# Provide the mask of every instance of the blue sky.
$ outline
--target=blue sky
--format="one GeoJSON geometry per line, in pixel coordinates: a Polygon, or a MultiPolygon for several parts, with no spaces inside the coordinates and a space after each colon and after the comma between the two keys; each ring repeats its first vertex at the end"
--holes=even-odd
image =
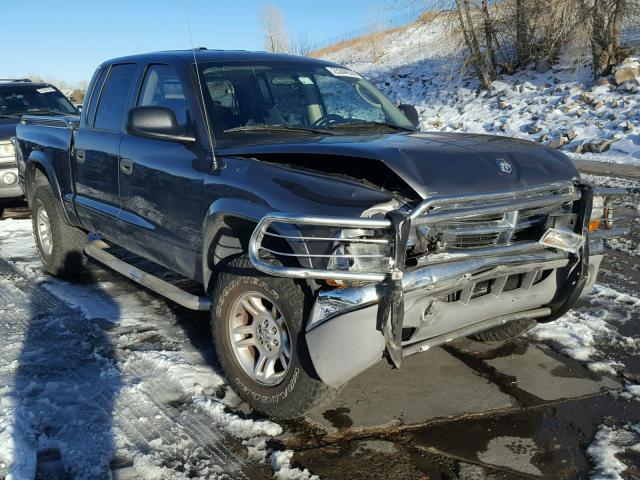
{"type": "MultiPolygon", "coordinates": [[[[34,74],[61,79],[70,83],[89,78],[97,65],[109,58],[148,51],[189,48],[182,0],[24,0],[20,1],[3,1],[0,7],[4,21],[0,30],[0,78],[34,74]]],[[[300,32],[305,32],[313,43],[362,27],[382,0],[187,0],[195,46],[229,49],[264,49],[260,17],[261,8],[266,3],[276,5],[283,11],[290,37],[295,39],[300,32]]],[[[387,0],[390,9],[395,1],[387,0]]]]}

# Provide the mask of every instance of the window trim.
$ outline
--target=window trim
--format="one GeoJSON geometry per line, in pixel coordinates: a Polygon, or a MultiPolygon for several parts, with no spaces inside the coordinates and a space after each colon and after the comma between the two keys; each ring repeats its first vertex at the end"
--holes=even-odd
{"type": "Polygon", "coordinates": [[[186,94],[186,90],[183,82],[180,77],[180,73],[178,69],[173,65],[166,63],[158,62],[154,62],[146,65],[142,73],[135,98],[133,103],[133,107],[142,106],[139,103],[142,93],[149,71],[152,67],[161,66],[167,67],[173,69],[177,78],[180,83],[182,89],[185,96],[184,99],[187,110],[188,118],[191,114],[186,94]]]}
{"type": "Polygon", "coordinates": [[[127,113],[130,106],[130,99],[133,86],[136,82],[136,78],[138,74],[138,64],[134,62],[127,62],[114,64],[107,65],[109,69],[107,73],[100,89],[99,95],[96,100],[96,104],[92,119],[91,126],[87,125],[88,129],[93,131],[106,133],[119,134],[123,134],[124,112],[120,121],[120,125],[118,129],[108,129],[95,127],[95,123],[100,105],[103,98],[104,89],[110,78],[115,67],[129,65],[134,67],[134,70],[124,103],[124,109],[127,113]]]}

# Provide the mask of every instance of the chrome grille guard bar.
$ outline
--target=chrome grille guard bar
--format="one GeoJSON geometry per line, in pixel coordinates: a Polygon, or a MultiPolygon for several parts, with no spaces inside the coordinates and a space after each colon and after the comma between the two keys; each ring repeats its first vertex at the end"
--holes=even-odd
{"type": "MultiPolygon", "coordinates": [[[[270,213],[261,218],[250,239],[248,252],[251,261],[258,270],[271,275],[295,278],[381,282],[393,272],[404,270],[404,265],[394,265],[395,252],[400,248],[405,250],[407,245],[396,245],[392,222],[389,218],[357,218],[308,216],[283,213],[270,213]],[[297,230],[293,235],[280,234],[272,225],[283,224],[302,226],[315,226],[339,229],[368,229],[377,231],[383,239],[334,238],[341,243],[364,243],[369,242],[389,244],[391,248],[388,256],[374,255],[339,255],[344,259],[375,258],[385,261],[380,264],[385,267],[375,271],[353,271],[306,268],[298,266],[285,266],[266,260],[260,252],[287,258],[294,257],[307,262],[317,259],[330,259],[334,254],[311,254],[304,246],[312,242],[331,241],[326,234],[318,237],[304,235],[297,230]],[[263,241],[269,237],[283,239],[302,246],[304,252],[279,251],[263,246],[263,241]]],[[[581,198],[581,190],[571,182],[557,182],[548,184],[490,193],[452,196],[435,195],[424,200],[408,213],[408,220],[414,225],[427,225],[456,220],[463,220],[483,215],[501,214],[530,208],[559,206],[581,198]]],[[[520,245],[515,243],[508,246],[511,253],[517,254],[532,251],[531,243],[520,245]]],[[[494,247],[499,252],[504,246],[488,247],[486,254],[494,247]]],[[[445,255],[441,261],[450,260],[445,255]]]]}

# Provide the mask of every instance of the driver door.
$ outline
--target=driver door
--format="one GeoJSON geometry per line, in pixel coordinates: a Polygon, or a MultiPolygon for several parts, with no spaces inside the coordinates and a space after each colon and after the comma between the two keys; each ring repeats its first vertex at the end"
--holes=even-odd
{"type": "MultiPolygon", "coordinates": [[[[125,133],[120,148],[120,166],[119,170],[121,210],[119,216],[120,227],[125,233],[126,248],[190,278],[196,274],[201,256],[202,226],[202,193],[204,173],[197,168],[200,153],[197,145],[187,145],[172,141],[138,137],[125,133]]],[[[183,82],[174,66],[159,64],[147,65],[134,106],[160,106],[168,108],[174,112],[179,123],[187,126],[190,121],[188,103],[184,93],[183,82]]]]}

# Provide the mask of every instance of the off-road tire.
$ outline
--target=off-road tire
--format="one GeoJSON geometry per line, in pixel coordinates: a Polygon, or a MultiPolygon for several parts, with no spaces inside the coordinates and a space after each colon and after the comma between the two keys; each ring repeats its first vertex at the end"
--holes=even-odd
{"type": "Polygon", "coordinates": [[[514,338],[528,330],[537,324],[536,320],[532,319],[525,319],[521,320],[515,320],[504,325],[497,326],[482,332],[470,335],[469,338],[476,341],[485,342],[496,342],[509,340],[514,338]]]}
{"type": "Polygon", "coordinates": [[[213,339],[219,361],[229,381],[236,392],[255,410],[275,419],[290,419],[302,416],[310,409],[326,400],[335,390],[323,383],[317,376],[308,352],[304,333],[306,316],[308,312],[309,299],[300,284],[291,279],[270,276],[257,271],[247,257],[239,257],[232,260],[222,268],[217,278],[212,298],[211,325],[213,339]],[[248,376],[238,362],[230,344],[229,334],[231,310],[236,300],[248,292],[256,292],[268,298],[270,302],[275,303],[282,313],[291,337],[292,357],[288,372],[279,384],[272,386],[263,385],[248,376]]]}
{"type": "Polygon", "coordinates": [[[55,197],[49,184],[38,186],[34,194],[32,205],[32,219],[33,233],[37,249],[45,270],[50,274],[57,277],[71,277],[83,271],[86,260],[83,249],[87,241],[87,234],[79,229],[68,225],[65,221],[60,203],[55,197]],[[42,245],[38,230],[38,213],[40,209],[44,209],[48,215],[50,236],[52,244],[51,251],[48,255],[42,245]]]}

